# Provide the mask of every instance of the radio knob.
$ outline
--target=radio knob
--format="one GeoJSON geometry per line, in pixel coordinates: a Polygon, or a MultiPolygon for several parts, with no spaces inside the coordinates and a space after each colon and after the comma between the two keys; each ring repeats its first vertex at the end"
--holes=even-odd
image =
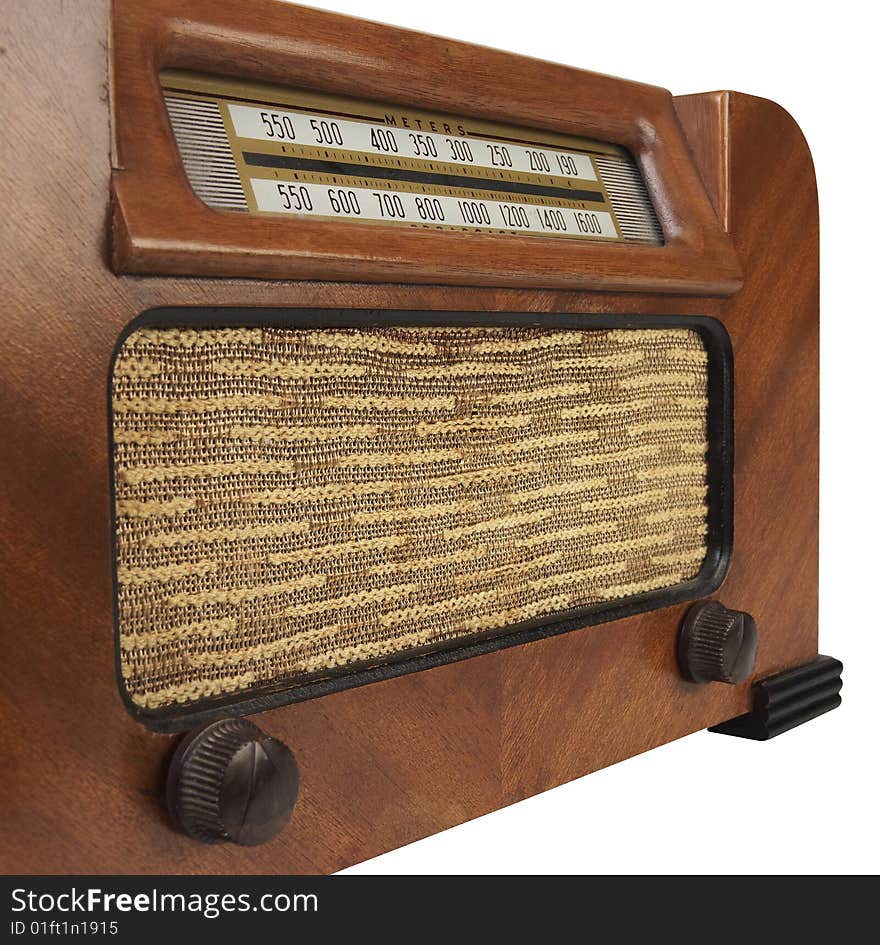
{"type": "Polygon", "coordinates": [[[298,767],[294,756],[282,742],[268,736],[246,719],[223,719],[209,724],[190,733],[178,746],[172,758],[167,781],[167,805],[173,821],[190,837],[206,843],[231,842],[247,846],[258,845],[275,837],[287,824],[297,800],[299,783],[298,767]]]}
{"type": "Polygon", "coordinates": [[[702,683],[716,681],[732,684],[742,683],[752,674],[756,658],[758,638],[756,623],[748,613],[728,609],[718,601],[708,600],[693,605],[687,612],[679,634],[678,656],[682,675],[691,681],[702,683]]]}

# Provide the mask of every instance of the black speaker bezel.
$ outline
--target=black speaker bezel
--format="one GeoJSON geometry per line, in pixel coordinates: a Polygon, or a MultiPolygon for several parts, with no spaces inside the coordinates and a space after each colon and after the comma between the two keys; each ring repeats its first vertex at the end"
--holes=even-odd
{"type": "Polygon", "coordinates": [[[187,730],[222,717],[248,715],[459,661],[568,632],[667,607],[709,595],[719,588],[727,574],[733,549],[733,467],[734,445],[733,391],[733,353],[730,338],[722,322],[710,316],[680,315],[442,311],[415,311],[405,310],[182,306],[149,309],[133,320],[120,335],[110,359],[107,388],[110,495],[110,539],[116,676],[121,697],[129,713],[153,732],[171,733],[187,730]],[[616,601],[564,612],[461,639],[407,653],[385,661],[356,664],[334,671],[302,676],[224,696],[158,709],[145,709],[132,701],[123,678],[119,629],[112,394],[112,381],[117,357],[127,337],[143,327],[186,328],[262,327],[267,325],[290,328],[368,328],[384,326],[409,327],[491,327],[510,326],[576,330],[687,328],[700,334],[708,355],[708,526],[706,559],[696,577],[685,583],[616,601]]]}

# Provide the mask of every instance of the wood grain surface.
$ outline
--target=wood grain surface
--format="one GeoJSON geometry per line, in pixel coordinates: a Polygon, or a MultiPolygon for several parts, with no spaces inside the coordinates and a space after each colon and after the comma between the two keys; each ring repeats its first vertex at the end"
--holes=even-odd
{"type": "Polygon", "coordinates": [[[719,221],[727,232],[730,228],[729,127],[728,121],[730,92],[716,92],[676,97],[674,101],[675,110],[694,155],[702,182],[711,201],[719,221]]]}
{"type": "Polygon", "coordinates": [[[809,149],[791,118],[770,101],[729,93],[673,102],[659,90],[499,54],[486,54],[478,78],[429,87],[412,71],[419,54],[443,48],[451,66],[471,56],[470,47],[361,25],[341,31],[339,18],[256,0],[249,4],[162,1],[118,4],[113,95],[108,92],[106,0],[82,0],[75,8],[43,0],[8,6],[0,60],[10,134],[2,139],[4,343],[0,348],[0,575],[3,645],[0,667],[0,807],[5,815],[0,867],[6,873],[221,873],[331,871],[441,830],[746,711],[749,687],[684,683],[674,662],[681,605],[261,714],[253,721],[295,750],[302,773],[301,799],[289,828],[266,847],[202,846],[171,830],[161,804],[161,773],[175,739],[150,733],[125,712],[114,673],[107,389],[111,350],[124,327],[143,310],[160,305],[252,305],[715,315],[723,321],[733,340],[736,366],[735,546],[730,574],[716,597],[755,616],[760,634],[758,677],[809,660],[817,654],[818,424],[818,215],[809,149]],[[460,236],[370,242],[335,226],[225,217],[201,208],[188,193],[152,75],[158,49],[162,64],[236,71],[253,78],[294,81],[317,62],[313,85],[387,97],[396,89],[410,101],[447,110],[480,101],[479,114],[605,137],[639,151],[671,242],[664,250],[584,245],[557,267],[533,241],[460,236]],[[641,144],[633,131],[646,115],[657,136],[641,144]],[[282,275],[274,281],[202,276],[282,275]],[[113,274],[111,245],[117,270],[164,272],[160,275],[113,274]],[[117,139],[111,129],[108,95],[115,103],[117,139]],[[320,275],[333,281],[290,281],[320,275]]]}

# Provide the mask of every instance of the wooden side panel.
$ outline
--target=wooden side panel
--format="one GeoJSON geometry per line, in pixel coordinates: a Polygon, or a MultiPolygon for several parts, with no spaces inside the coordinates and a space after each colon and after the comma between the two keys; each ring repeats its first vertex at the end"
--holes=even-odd
{"type": "Polygon", "coordinates": [[[730,199],[731,233],[748,273],[744,288],[736,297],[727,320],[736,358],[735,409],[737,420],[735,542],[741,553],[729,575],[725,593],[734,607],[747,604],[762,630],[757,674],[768,675],[817,655],[818,600],[819,222],[815,175],[809,148],[797,124],[783,108],[764,99],[738,94],[730,96],[730,199]]]}

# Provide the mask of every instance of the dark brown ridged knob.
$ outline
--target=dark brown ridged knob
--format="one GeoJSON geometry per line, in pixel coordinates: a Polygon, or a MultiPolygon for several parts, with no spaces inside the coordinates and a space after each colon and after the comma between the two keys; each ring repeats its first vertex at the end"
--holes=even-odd
{"type": "Polygon", "coordinates": [[[728,609],[718,601],[710,600],[694,604],[687,613],[680,631],[678,653],[682,674],[689,680],[702,683],[711,681],[738,684],[747,680],[754,670],[758,639],[755,621],[748,613],[728,609]]]}
{"type": "Polygon", "coordinates": [[[167,804],[173,820],[189,836],[206,843],[231,842],[247,846],[261,844],[275,837],[287,823],[297,800],[299,781],[298,769],[294,756],[282,742],[267,736],[256,726],[245,719],[224,719],[207,725],[189,734],[177,748],[171,762],[167,784],[167,804]]]}

